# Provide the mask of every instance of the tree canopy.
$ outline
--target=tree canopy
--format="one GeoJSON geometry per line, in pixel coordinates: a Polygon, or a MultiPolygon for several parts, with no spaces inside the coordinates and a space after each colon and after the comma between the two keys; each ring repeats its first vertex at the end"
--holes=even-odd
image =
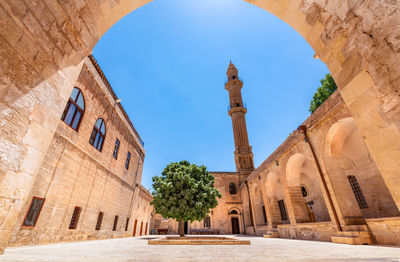
{"type": "Polygon", "coordinates": [[[205,218],[212,208],[216,207],[218,203],[217,198],[221,198],[221,194],[218,190],[214,188],[214,176],[209,174],[205,166],[198,166],[187,161],[182,161],[178,163],[171,163],[165,168],[160,176],[155,176],[152,178],[153,182],[153,198],[152,205],[154,205],[156,213],[160,214],[165,218],[172,218],[178,221],[200,221],[205,218]]]}
{"type": "Polygon", "coordinates": [[[311,102],[309,110],[312,114],[320,105],[322,105],[325,100],[333,93],[337,90],[337,87],[331,75],[332,74],[326,74],[325,78],[320,81],[322,86],[318,87],[318,88],[316,92],[313,96],[313,100],[311,102]]]}

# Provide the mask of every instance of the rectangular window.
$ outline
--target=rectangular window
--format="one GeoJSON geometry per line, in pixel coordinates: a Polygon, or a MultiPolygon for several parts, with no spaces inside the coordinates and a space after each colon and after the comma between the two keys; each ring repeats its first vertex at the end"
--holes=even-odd
{"type": "Polygon", "coordinates": [[[369,207],[365,198],[358,182],[355,176],[351,176],[351,174],[348,178],[350,185],[354,194],[360,209],[364,209],[369,207]]]}
{"type": "Polygon", "coordinates": [[[125,166],[126,170],[130,169],[129,168],[130,161],[131,155],[131,154],[128,150],[127,155],[125,166]]]}
{"type": "Polygon", "coordinates": [[[267,223],[267,217],[266,212],[264,204],[262,207],[263,215],[265,223],[267,223]]]}
{"type": "Polygon", "coordinates": [[[81,211],[81,207],[76,206],[74,210],[73,215],[72,215],[69,227],[69,229],[76,229],[77,227],[77,226],[79,219],[81,211]]]}
{"type": "Polygon", "coordinates": [[[116,159],[117,159],[119,147],[120,145],[120,141],[117,139],[116,138],[115,145],[113,153],[113,157],[116,159]]]}
{"type": "Polygon", "coordinates": [[[101,228],[101,226],[104,214],[103,212],[99,212],[97,221],[95,230],[100,230],[101,228]]]}
{"type": "Polygon", "coordinates": [[[279,200],[278,203],[279,208],[281,216],[282,221],[283,220],[287,220],[288,219],[286,210],[284,202],[284,200],[279,200]]]}
{"type": "Polygon", "coordinates": [[[113,231],[116,231],[118,222],[118,217],[116,214],[114,221],[113,227],[113,231]]]}
{"type": "Polygon", "coordinates": [[[44,198],[34,197],[33,198],[28,211],[26,215],[25,219],[23,223],[23,226],[29,227],[33,227],[35,226],[41,211],[45,199],[44,198]]]}
{"type": "Polygon", "coordinates": [[[126,232],[128,230],[129,222],[129,216],[126,221],[125,230],[126,232]]]}

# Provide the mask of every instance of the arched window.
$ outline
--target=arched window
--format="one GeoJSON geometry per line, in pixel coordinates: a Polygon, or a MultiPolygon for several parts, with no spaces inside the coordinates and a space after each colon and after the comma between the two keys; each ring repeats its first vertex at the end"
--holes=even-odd
{"type": "Polygon", "coordinates": [[[301,189],[303,197],[307,197],[308,196],[308,192],[306,188],[303,186],[301,186],[301,189]]]}
{"type": "Polygon", "coordinates": [[[238,214],[238,211],[236,210],[232,210],[230,213],[231,215],[238,214]]]}
{"type": "Polygon", "coordinates": [[[211,221],[210,216],[207,216],[204,220],[204,228],[210,228],[211,226],[211,221]]]}
{"type": "Polygon", "coordinates": [[[66,107],[62,116],[62,120],[68,125],[75,130],[78,130],[84,111],[84,99],[81,90],[75,87],[74,88],[68,101],[66,107]]]}
{"type": "Polygon", "coordinates": [[[97,150],[101,151],[104,142],[106,130],[105,124],[103,119],[101,118],[99,118],[96,122],[93,128],[89,143],[94,146],[97,150]]]}
{"type": "Polygon", "coordinates": [[[232,194],[237,194],[237,191],[236,184],[232,182],[229,184],[229,193],[232,194]]]}

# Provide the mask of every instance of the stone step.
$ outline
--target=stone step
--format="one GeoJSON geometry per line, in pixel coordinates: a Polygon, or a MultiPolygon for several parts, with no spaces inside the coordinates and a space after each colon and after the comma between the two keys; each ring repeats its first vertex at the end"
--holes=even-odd
{"type": "Polygon", "coordinates": [[[279,238],[279,231],[275,230],[270,230],[266,232],[268,233],[266,234],[264,234],[263,237],[266,238],[279,238]]]}
{"type": "Polygon", "coordinates": [[[275,238],[271,235],[273,234],[265,234],[264,233],[263,238],[275,238]]]}
{"type": "Polygon", "coordinates": [[[362,244],[360,239],[358,237],[354,237],[350,236],[351,237],[339,236],[332,236],[331,239],[333,243],[346,244],[356,245],[360,245],[362,244]]]}
{"type": "Polygon", "coordinates": [[[332,242],[337,243],[347,244],[360,245],[368,245],[372,244],[372,240],[368,231],[339,231],[338,233],[337,231],[337,236],[332,236],[331,238],[332,242]]]}

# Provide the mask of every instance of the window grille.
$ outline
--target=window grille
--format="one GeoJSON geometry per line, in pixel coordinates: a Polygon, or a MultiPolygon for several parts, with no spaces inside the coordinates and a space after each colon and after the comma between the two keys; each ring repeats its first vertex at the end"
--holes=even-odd
{"type": "Polygon", "coordinates": [[[348,178],[350,185],[357,201],[359,208],[362,209],[368,208],[368,205],[363,193],[357,180],[355,176],[350,175],[348,178]]]}
{"type": "Polygon", "coordinates": [[[77,226],[79,219],[81,211],[81,207],[76,206],[74,210],[73,215],[72,215],[69,227],[69,229],[76,229],[77,227],[77,226]]]}
{"type": "Polygon", "coordinates": [[[30,227],[34,227],[36,224],[42,208],[43,207],[44,199],[45,198],[33,197],[32,201],[23,223],[23,226],[30,227]]]}

